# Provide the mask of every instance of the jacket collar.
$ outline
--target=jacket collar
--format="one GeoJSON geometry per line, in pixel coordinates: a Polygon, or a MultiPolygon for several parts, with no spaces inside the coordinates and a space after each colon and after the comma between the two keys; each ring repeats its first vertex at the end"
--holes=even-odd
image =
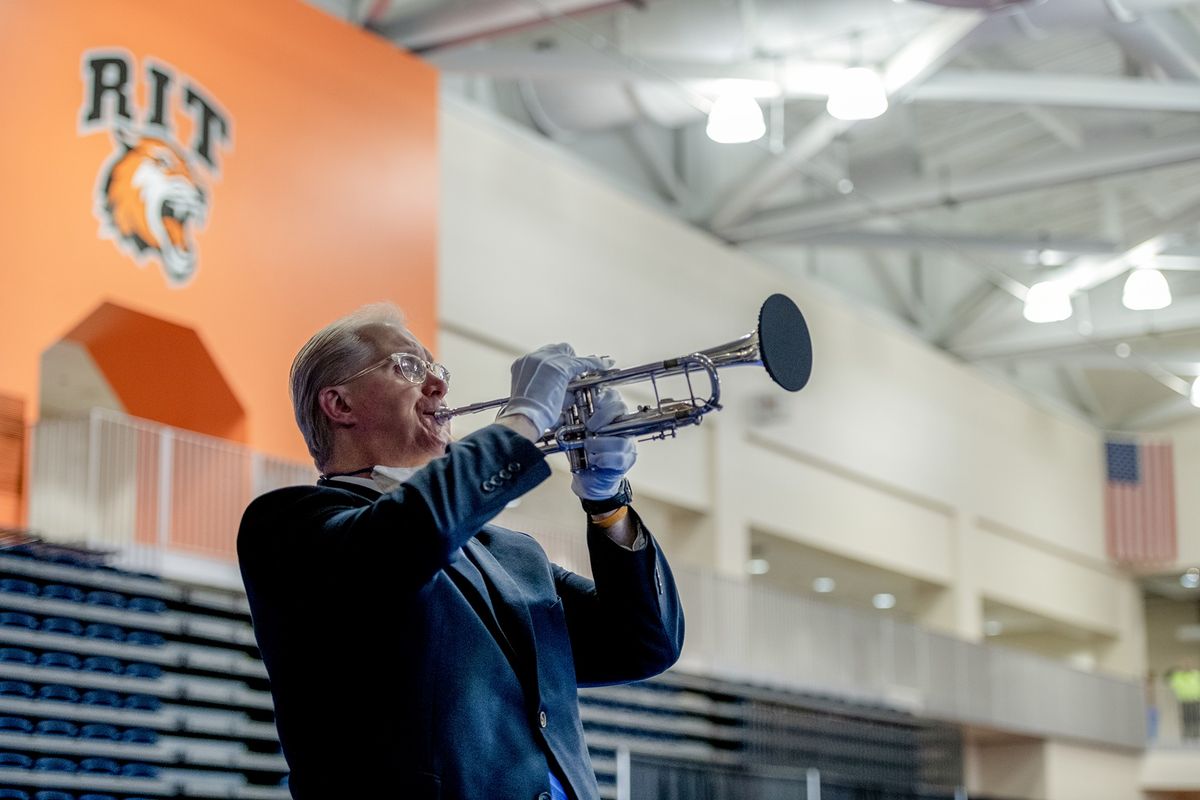
{"type": "Polygon", "coordinates": [[[343,481],[332,479],[321,478],[316,482],[319,486],[347,491],[358,495],[372,502],[382,496],[382,493],[377,490],[355,482],[343,481]]]}

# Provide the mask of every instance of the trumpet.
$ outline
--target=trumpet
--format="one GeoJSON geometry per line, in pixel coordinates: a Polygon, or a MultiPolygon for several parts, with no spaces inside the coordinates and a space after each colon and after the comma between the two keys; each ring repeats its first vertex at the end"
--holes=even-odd
{"type": "MultiPolygon", "coordinates": [[[[757,329],[733,341],[673,358],[628,368],[587,372],[573,378],[567,386],[567,401],[557,427],[545,433],[536,444],[545,454],[566,451],[573,473],[588,468],[584,447],[587,439],[600,436],[638,437],[642,442],[676,437],[678,428],[700,424],[705,414],[721,409],[719,369],[732,366],[762,366],[775,383],[790,392],[800,391],[808,382],[812,367],[811,337],[803,315],[790,297],[773,293],[760,307],[757,329]],[[590,431],[587,426],[599,389],[649,381],[656,401],[619,416],[607,424],[590,431]],[[681,400],[661,397],[657,381],[672,376],[684,376],[689,396],[681,400]],[[698,395],[693,386],[692,375],[703,374],[709,383],[706,396],[698,395]]],[[[435,412],[438,422],[503,406],[510,398],[506,397],[435,412]]]]}

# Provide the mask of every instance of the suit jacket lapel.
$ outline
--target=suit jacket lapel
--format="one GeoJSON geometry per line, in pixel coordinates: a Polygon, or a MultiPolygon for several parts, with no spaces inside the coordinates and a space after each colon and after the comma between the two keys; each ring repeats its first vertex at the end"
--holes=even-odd
{"type": "Polygon", "coordinates": [[[528,610],[529,599],[522,587],[496,559],[486,547],[473,537],[464,548],[495,592],[497,602],[501,607],[499,620],[521,668],[516,669],[518,676],[532,691],[532,696],[537,697],[538,678],[533,624],[528,610]]]}
{"type": "MultiPolygon", "coordinates": [[[[528,609],[529,600],[521,586],[477,538],[471,538],[446,566],[446,571],[491,632],[513,667],[518,677],[534,697],[538,696],[538,680],[534,631],[528,609]],[[499,617],[493,602],[493,591],[502,608],[499,617]]],[[[353,492],[372,502],[382,496],[379,492],[359,484],[321,479],[318,484],[353,492]]]]}
{"type": "MultiPolygon", "coordinates": [[[[453,558],[446,568],[447,572],[480,617],[510,661],[514,663],[515,652],[503,626],[497,617],[491,594],[481,572],[465,552],[454,553],[453,558]]],[[[470,539],[468,546],[474,541],[470,539]]]]}

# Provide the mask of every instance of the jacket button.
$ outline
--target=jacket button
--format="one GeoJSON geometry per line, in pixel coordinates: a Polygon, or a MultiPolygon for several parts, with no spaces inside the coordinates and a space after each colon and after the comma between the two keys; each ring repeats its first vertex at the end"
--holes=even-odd
{"type": "Polygon", "coordinates": [[[552,800],[551,794],[547,792],[543,792],[538,795],[536,800],[552,800]]]}
{"type": "Polygon", "coordinates": [[[496,487],[492,480],[488,479],[481,485],[481,489],[485,492],[489,492],[494,491],[496,487]]]}
{"type": "Polygon", "coordinates": [[[506,466],[509,471],[514,473],[519,472],[521,468],[521,464],[518,462],[513,462],[506,466]]]}
{"type": "Polygon", "coordinates": [[[501,469],[497,476],[506,481],[513,477],[512,473],[506,469],[501,469]]]}
{"type": "Polygon", "coordinates": [[[548,724],[548,716],[544,710],[539,712],[538,722],[541,728],[546,728],[548,724]]]}

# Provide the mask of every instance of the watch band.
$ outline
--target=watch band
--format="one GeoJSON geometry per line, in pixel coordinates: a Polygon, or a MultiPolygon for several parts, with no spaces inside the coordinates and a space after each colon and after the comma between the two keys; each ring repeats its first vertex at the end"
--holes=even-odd
{"type": "Polygon", "coordinates": [[[598,500],[581,499],[581,504],[584,510],[590,514],[606,513],[631,504],[633,495],[628,479],[623,479],[616,494],[609,498],[598,500]]]}

